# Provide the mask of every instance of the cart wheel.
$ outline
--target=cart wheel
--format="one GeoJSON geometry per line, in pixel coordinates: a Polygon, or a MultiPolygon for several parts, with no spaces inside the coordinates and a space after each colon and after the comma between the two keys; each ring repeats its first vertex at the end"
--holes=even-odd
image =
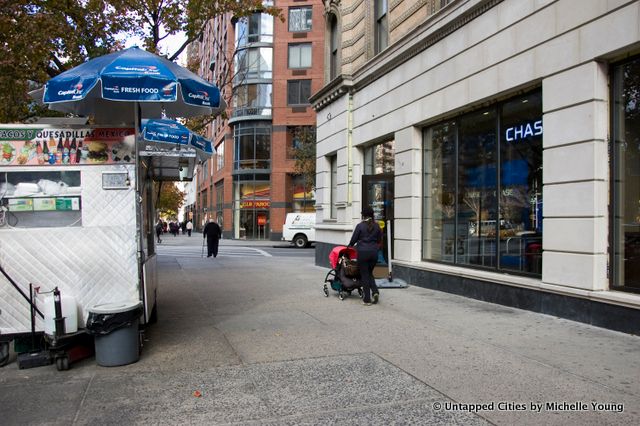
{"type": "Polygon", "coordinates": [[[325,297],[328,297],[329,295],[328,288],[326,284],[324,284],[323,289],[323,290],[325,297]]]}
{"type": "Polygon", "coordinates": [[[56,358],[56,367],[58,371],[64,371],[69,370],[69,359],[67,355],[63,355],[56,358]]]}
{"type": "Polygon", "coordinates": [[[10,342],[0,342],[0,367],[1,367],[5,366],[8,362],[10,353],[9,348],[9,346],[10,342]]]}
{"type": "Polygon", "coordinates": [[[363,296],[363,292],[361,288],[356,289],[358,290],[359,297],[362,298],[363,296]]]}
{"type": "Polygon", "coordinates": [[[344,298],[344,293],[341,291],[340,290],[338,297],[339,295],[339,299],[341,300],[344,300],[345,296],[344,298]]]}

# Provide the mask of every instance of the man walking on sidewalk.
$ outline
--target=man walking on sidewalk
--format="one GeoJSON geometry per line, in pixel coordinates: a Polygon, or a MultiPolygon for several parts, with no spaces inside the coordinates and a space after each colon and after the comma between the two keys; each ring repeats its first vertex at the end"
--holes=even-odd
{"type": "Polygon", "coordinates": [[[211,257],[213,255],[214,258],[217,257],[218,252],[219,240],[222,236],[221,229],[217,223],[213,219],[209,219],[209,222],[205,226],[203,232],[203,238],[207,238],[207,257],[211,257]]]}
{"type": "Polygon", "coordinates": [[[188,234],[189,238],[190,237],[192,232],[193,226],[192,222],[190,219],[186,224],[186,230],[188,234]]]}

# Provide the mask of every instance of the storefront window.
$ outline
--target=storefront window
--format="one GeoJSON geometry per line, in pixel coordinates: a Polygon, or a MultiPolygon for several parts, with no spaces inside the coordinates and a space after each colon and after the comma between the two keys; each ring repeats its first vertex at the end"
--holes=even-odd
{"type": "Polygon", "coordinates": [[[447,122],[428,129],[425,134],[424,195],[424,220],[423,227],[424,231],[423,248],[424,257],[431,260],[454,262],[455,238],[456,188],[456,140],[457,130],[455,122],[447,122]]]}
{"type": "Polygon", "coordinates": [[[245,174],[234,176],[234,228],[235,238],[244,239],[269,239],[269,219],[270,199],[271,195],[270,190],[271,186],[268,174],[245,174]]]}
{"type": "Polygon", "coordinates": [[[224,182],[220,182],[215,185],[216,201],[216,220],[220,227],[224,229],[223,217],[224,207],[224,182]]]}
{"type": "Polygon", "coordinates": [[[541,92],[537,92],[430,127],[424,133],[423,255],[425,259],[540,275],[542,251],[542,137],[541,92]]]}
{"type": "Polygon", "coordinates": [[[250,122],[246,123],[238,123],[234,128],[234,138],[235,142],[234,157],[234,170],[251,169],[270,169],[271,128],[270,123],[265,123],[250,122]]]}
{"type": "Polygon", "coordinates": [[[612,288],[640,293],[640,56],[632,60],[614,67],[613,78],[614,123],[613,130],[612,181],[613,202],[612,227],[613,232],[612,263],[612,288]]]}

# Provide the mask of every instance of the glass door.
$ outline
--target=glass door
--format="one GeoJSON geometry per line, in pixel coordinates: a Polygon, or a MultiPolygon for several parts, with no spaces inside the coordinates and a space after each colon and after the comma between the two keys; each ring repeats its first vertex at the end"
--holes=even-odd
{"type": "MultiPolygon", "coordinates": [[[[363,175],[363,192],[362,194],[363,206],[371,206],[374,212],[374,218],[380,226],[383,232],[383,245],[380,252],[378,263],[386,265],[388,261],[387,225],[388,221],[393,221],[394,203],[394,174],[381,174],[377,175],[363,175]]],[[[392,227],[391,241],[393,241],[393,225],[392,227]]]]}

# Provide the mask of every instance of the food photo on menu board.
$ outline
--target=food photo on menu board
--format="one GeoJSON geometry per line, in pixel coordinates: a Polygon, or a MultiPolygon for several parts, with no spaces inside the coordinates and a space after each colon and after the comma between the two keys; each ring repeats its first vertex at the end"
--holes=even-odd
{"type": "Polygon", "coordinates": [[[134,161],[135,143],[134,129],[125,128],[47,129],[38,130],[32,129],[22,129],[2,130],[0,137],[0,166],[19,166],[97,164],[132,163],[134,161]]]}

